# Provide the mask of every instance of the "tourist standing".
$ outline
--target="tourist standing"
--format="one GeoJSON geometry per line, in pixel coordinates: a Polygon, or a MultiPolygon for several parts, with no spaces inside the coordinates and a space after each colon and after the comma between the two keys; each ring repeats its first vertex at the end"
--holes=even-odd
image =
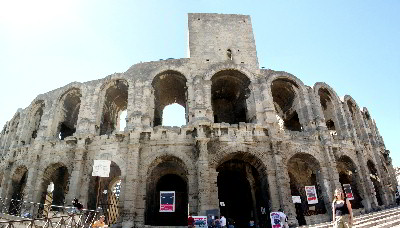
{"type": "Polygon", "coordinates": [[[109,226],[107,225],[106,225],[104,221],[105,221],[105,217],[106,216],[102,215],[98,218],[100,219],[96,221],[92,226],[94,228],[105,228],[109,226]]]}
{"type": "Polygon", "coordinates": [[[222,228],[226,228],[226,218],[222,215],[221,214],[220,223],[220,224],[222,228]]]}
{"type": "Polygon", "coordinates": [[[337,228],[351,228],[353,223],[353,216],[352,209],[350,201],[346,198],[345,198],[344,194],[341,189],[336,189],[335,192],[334,199],[332,203],[332,210],[334,227],[337,228]]]}
{"type": "Polygon", "coordinates": [[[192,218],[192,214],[190,214],[188,218],[188,228],[193,228],[194,226],[195,221],[193,217],[192,218]]]}
{"type": "Polygon", "coordinates": [[[284,209],[280,209],[278,210],[280,215],[280,220],[281,226],[286,228],[290,227],[288,225],[288,220],[286,215],[283,210],[284,209]]]}
{"type": "Polygon", "coordinates": [[[207,224],[208,228],[212,228],[213,226],[214,221],[213,220],[212,215],[209,215],[207,219],[207,224]]]}

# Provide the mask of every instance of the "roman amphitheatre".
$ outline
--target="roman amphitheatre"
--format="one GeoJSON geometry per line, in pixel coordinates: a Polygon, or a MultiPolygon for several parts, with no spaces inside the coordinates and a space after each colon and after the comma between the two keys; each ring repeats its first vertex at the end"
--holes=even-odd
{"type": "Polygon", "coordinates": [[[96,209],[99,199],[96,189],[101,189],[109,210],[118,211],[113,223],[126,227],[169,226],[186,226],[188,213],[199,215],[223,215],[234,220],[239,227],[245,226],[252,217],[259,226],[270,224],[269,212],[283,208],[288,216],[290,225],[307,225],[330,221],[333,191],[345,184],[350,185],[354,198],[352,205],[356,214],[368,212],[389,207],[395,203],[394,193],[397,185],[391,159],[374,120],[367,108],[361,108],[350,95],[339,96],[330,86],[322,82],[309,86],[290,73],[260,68],[250,16],[239,15],[188,13],[189,58],[169,59],[135,64],[126,71],[88,82],[74,82],[37,96],[28,107],[18,110],[2,129],[0,136],[0,152],[2,156],[0,172],[1,197],[43,203],[49,184],[53,182],[52,204],[67,206],[76,197],[87,209],[96,209]],[[184,108],[186,124],[180,127],[163,126],[163,110],[175,102],[184,108]],[[160,212],[160,195],[162,191],[175,191],[175,211],[168,213],[160,212]],[[94,160],[111,160],[109,177],[98,178],[92,175],[94,160]],[[318,203],[308,204],[305,186],[315,186],[318,203]],[[126,127],[120,131],[120,117],[126,111],[126,127]],[[300,196],[301,203],[293,203],[292,196],[300,196]]]}

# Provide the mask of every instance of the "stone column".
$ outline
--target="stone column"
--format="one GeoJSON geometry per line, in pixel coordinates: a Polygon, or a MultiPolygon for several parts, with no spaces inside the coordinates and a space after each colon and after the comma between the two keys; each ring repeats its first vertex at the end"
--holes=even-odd
{"type": "MultiPolygon", "coordinates": [[[[290,190],[290,179],[287,166],[286,166],[285,162],[282,157],[281,142],[277,141],[272,142],[272,150],[275,168],[276,172],[276,182],[278,191],[278,195],[281,208],[285,211],[288,218],[288,222],[290,226],[297,226],[298,222],[296,218],[296,212],[294,204],[292,202],[292,196],[290,190]]],[[[272,208],[272,210],[277,210],[277,208],[272,208]]]]}
{"type": "Polygon", "coordinates": [[[210,189],[211,185],[209,176],[208,153],[207,144],[210,139],[203,137],[201,138],[197,138],[197,148],[199,152],[199,155],[197,163],[197,171],[198,193],[198,215],[206,215],[206,210],[211,209],[211,206],[209,201],[210,197],[210,189]]]}
{"type": "Polygon", "coordinates": [[[123,204],[122,217],[123,215],[122,222],[122,227],[127,228],[134,227],[135,213],[136,207],[135,202],[137,194],[138,184],[138,180],[139,156],[139,152],[140,148],[139,139],[138,135],[131,133],[130,138],[130,143],[128,146],[129,149],[126,161],[126,171],[125,182],[123,188],[123,204]]]}
{"type": "Polygon", "coordinates": [[[26,194],[25,193],[24,200],[27,201],[34,201],[34,188],[36,184],[38,181],[38,176],[37,178],[40,162],[40,155],[39,155],[42,150],[41,145],[35,144],[35,150],[34,148],[33,154],[33,155],[29,157],[29,162],[31,165],[28,170],[28,175],[25,190],[24,190],[26,194]],[[34,152],[35,151],[37,151],[37,153],[34,152]]]}
{"type": "Polygon", "coordinates": [[[4,200],[8,195],[8,191],[9,193],[11,186],[12,188],[11,183],[10,181],[12,176],[11,171],[12,167],[12,163],[10,163],[7,161],[6,161],[8,164],[6,169],[4,170],[3,177],[1,184],[1,190],[0,197],[4,200]]]}
{"type": "Polygon", "coordinates": [[[78,141],[76,146],[75,151],[72,169],[70,177],[69,182],[68,192],[65,198],[66,206],[71,205],[72,205],[72,201],[75,197],[76,198],[82,202],[80,198],[81,198],[80,191],[82,187],[82,183],[83,169],[85,156],[87,153],[87,149],[85,144],[86,138],[83,138],[78,141]]]}

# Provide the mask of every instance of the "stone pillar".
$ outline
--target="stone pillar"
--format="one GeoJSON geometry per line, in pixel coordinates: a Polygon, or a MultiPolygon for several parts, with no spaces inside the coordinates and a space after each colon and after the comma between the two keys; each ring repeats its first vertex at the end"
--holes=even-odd
{"type": "Polygon", "coordinates": [[[123,218],[122,219],[122,227],[127,228],[134,227],[135,213],[136,206],[135,202],[137,194],[138,184],[138,179],[139,157],[139,152],[140,148],[139,139],[138,135],[131,133],[130,138],[130,143],[128,146],[129,150],[128,151],[128,155],[126,161],[126,171],[125,182],[123,188],[123,207],[122,214],[123,218]]]}
{"type": "Polygon", "coordinates": [[[38,154],[42,151],[41,149],[41,145],[37,145],[35,151],[38,151],[38,153],[33,153],[33,155],[29,157],[29,162],[31,165],[28,170],[28,175],[25,190],[24,190],[26,194],[25,193],[24,200],[27,201],[34,201],[34,188],[36,184],[38,181],[38,176],[37,178],[40,162],[40,157],[38,154]]]}
{"type": "Polygon", "coordinates": [[[11,186],[12,188],[10,180],[12,179],[11,168],[12,170],[12,163],[7,162],[8,164],[6,169],[4,170],[3,177],[1,184],[1,190],[0,197],[4,200],[7,196],[8,198],[8,191],[9,193],[11,186]]]}
{"type": "Polygon", "coordinates": [[[197,148],[199,152],[199,155],[197,163],[197,167],[198,197],[198,215],[206,216],[206,211],[212,208],[209,201],[210,197],[210,188],[212,183],[209,182],[210,178],[208,160],[208,153],[207,144],[210,139],[203,137],[201,138],[197,138],[197,148]]]}
{"type": "MultiPolygon", "coordinates": [[[[278,191],[278,195],[281,208],[285,211],[288,218],[288,222],[290,226],[297,226],[298,222],[296,218],[296,212],[294,204],[292,202],[292,196],[290,190],[290,179],[287,166],[286,166],[285,162],[282,157],[281,142],[272,142],[272,150],[274,162],[276,173],[276,184],[278,191]]],[[[276,210],[280,208],[270,208],[273,210],[276,210]]],[[[269,187],[272,188],[272,186],[269,187]]]]}
{"type": "Polygon", "coordinates": [[[209,191],[209,197],[208,201],[209,209],[217,209],[219,212],[219,203],[218,190],[218,186],[217,181],[218,173],[215,168],[211,168],[210,166],[209,171],[209,182],[210,186],[209,191]]]}
{"type": "Polygon", "coordinates": [[[214,122],[214,118],[212,104],[212,96],[211,92],[212,82],[211,80],[203,80],[204,92],[203,90],[204,96],[204,104],[206,111],[206,117],[212,122],[214,122]]]}
{"type": "Polygon", "coordinates": [[[72,201],[75,197],[76,198],[82,202],[80,198],[81,198],[80,191],[82,187],[83,166],[84,166],[85,161],[84,160],[86,156],[87,152],[86,146],[85,144],[86,138],[82,138],[84,139],[80,139],[77,143],[78,144],[76,148],[75,147],[75,151],[72,169],[70,177],[69,182],[68,192],[65,198],[66,206],[71,205],[72,205],[72,201]]]}
{"type": "Polygon", "coordinates": [[[333,152],[332,146],[324,145],[325,158],[327,158],[326,162],[325,164],[328,172],[328,176],[331,184],[330,192],[327,192],[329,197],[330,202],[332,202],[333,194],[335,189],[339,188],[340,189],[342,188],[341,184],[339,180],[339,175],[337,169],[337,165],[333,152]]]}

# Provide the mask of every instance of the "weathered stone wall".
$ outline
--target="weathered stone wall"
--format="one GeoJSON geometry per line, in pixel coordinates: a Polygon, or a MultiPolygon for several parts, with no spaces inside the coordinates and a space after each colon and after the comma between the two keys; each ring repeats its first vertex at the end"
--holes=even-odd
{"type": "MultiPolygon", "coordinates": [[[[162,177],[169,174],[177,176],[187,184],[186,194],[190,212],[203,215],[210,209],[226,210],[219,207],[219,196],[232,193],[219,191],[219,172],[230,173],[223,167],[251,167],[240,172],[248,182],[252,205],[251,212],[258,224],[268,223],[265,215],[260,214],[261,206],[272,212],[282,207],[288,215],[290,224],[314,223],[330,219],[333,191],[342,185],[339,173],[351,175],[362,199],[360,203],[366,211],[393,204],[396,181],[391,159],[374,121],[365,107],[362,111],[348,94],[342,101],[334,90],[325,83],[316,83],[312,89],[290,73],[259,69],[250,17],[241,15],[189,14],[189,32],[190,58],[159,61],[136,64],[123,73],[117,73],[98,80],[82,83],[74,82],[63,87],[38,96],[27,108],[18,110],[14,117],[6,124],[0,134],[0,151],[2,158],[0,165],[1,197],[10,197],[14,194],[13,183],[20,183],[23,172],[27,172],[26,186],[21,191],[25,200],[40,202],[50,180],[60,178],[58,173],[66,169],[67,184],[61,186],[66,205],[76,196],[85,206],[93,200],[93,192],[99,187],[95,177],[91,177],[93,160],[104,159],[112,161],[116,171],[102,184],[114,182],[114,178],[120,178],[122,187],[120,196],[121,222],[124,227],[141,226],[148,224],[150,209],[159,206],[153,196],[162,177]],[[245,100],[245,122],[221,123],[214,118],[218,105],[213,105],[216,100],[222,103],[232,95],[245,100]],[[186,109],[186,125],[181,127],[167,127],[157,124],[163,107],[176,101],[186,109]],[[304,188],[306,184],[316,185],[321,203],[316,210],[306,203],[304,188]],[[118,131],[118,115],[123,109],[127,110],[125,131],[118,131]],[[167,94],[173,87],[172,77],[180,77],[176,90],[182,92],[167,94]],[[291,195],[302,195],[302,205],[292,204],[291,195]],[[328,120],[334,121],[335,133],[328,129],[326,124],[328,120]],[[212,83],[216,74],[222,82],[217,89],[212,83]],[[224,49],[232,49],[229,57],[224,49]],[[184,92],[185,100],[178,96],[184,92]],[[307,164],[303,170],[299,164],[307,164]]],[[[236,104],[234,99],[229,105],[236,104]]]]}

